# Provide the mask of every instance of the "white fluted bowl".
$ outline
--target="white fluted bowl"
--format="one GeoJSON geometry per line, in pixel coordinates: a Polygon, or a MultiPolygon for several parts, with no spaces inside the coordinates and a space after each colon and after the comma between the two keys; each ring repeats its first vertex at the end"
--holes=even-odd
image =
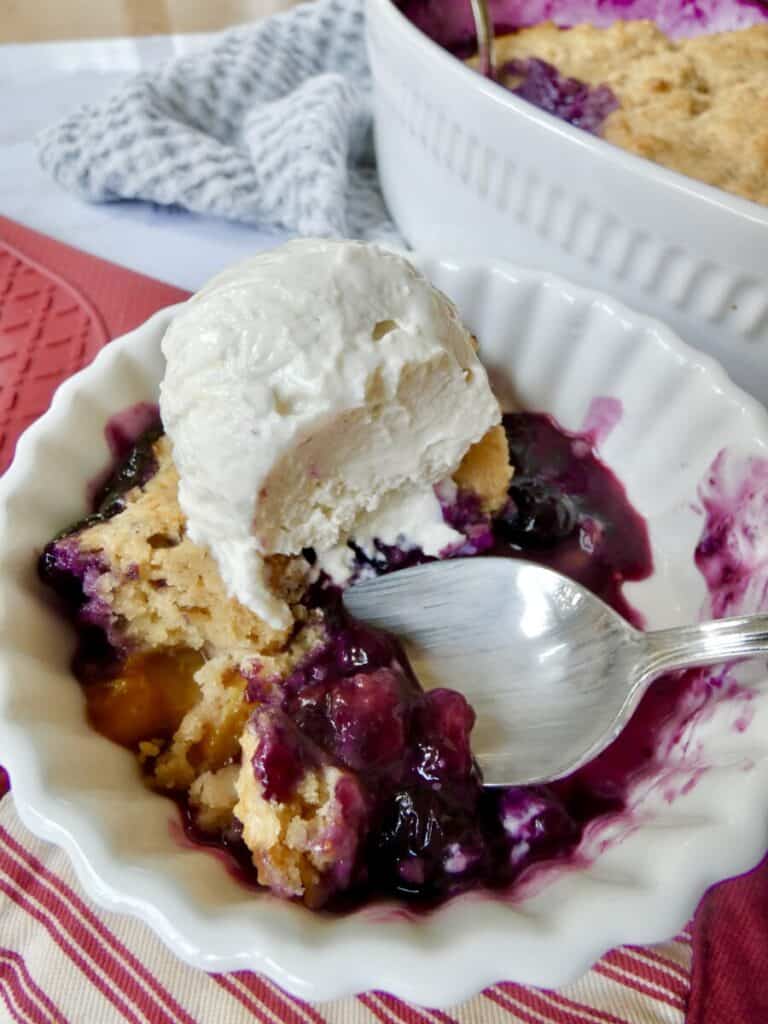
{"type": "MultiPolygon", "coordinates": [[[[638,790],[631,819],[587,831],[582,865],[536,875],[513,902],[475,894],[456,900],[431,914],[411,917],[391,909],[370,909],[335,919],[239,886],[211,854],[181,845],[170,826],[176,811],[167,801],[143,788],[132,755],[96,734],[86,724],[82,693],[67,669],[74,639],[35,577],[35,554],[53,533],[84,512],[85,486],[108,458],[102,428],[110,415],[137,401],[155,398],[163,368],[159,342],[172,308],[107,347],[89,367],[61,386],[49,411],[22,437],[14,463],[0,484],[0,752],[11,774],[14,800],[27,827],[68,851],[84,889],[98,904],[140,916],[183,960],[210,971],[250,968],[263,972],[298,996],[322,1000],[376,987],[429,1006],[454,1004],[500,978],[553,987],[579,975],[604,951],[620,942],[645,943],[669,938],[685,923],[708,884],[754,866],[765,850],[768,815],[768,673],[759,665],[751,677],[757,689],[744,732],[732,726],[744,709],[724,700],[686,730],[683,743],[669,741],[666,779],[648,781],[638,790]],[[684,782],[707,765],[692,789],[684,782]]],[[[593,398],[609,396],[622,402],[623,415],[601,452],[626,486],[630,500],[648,519],[656,570],[651,579],[629,587],[629,597],[653,628],[698,618],[706,592],[692,557],[703,521],[695,506],[698,484],[723,446],[763,458],[768,454],[768,415],[734,386],[714,363],[690,350],[669,330],[604,297],[543,274],[503,265],[419,258],[415,260],[456,303],[481,340],[481,352],[503,399],[550,412],[568,429],[579,429],[593,398]]]]}

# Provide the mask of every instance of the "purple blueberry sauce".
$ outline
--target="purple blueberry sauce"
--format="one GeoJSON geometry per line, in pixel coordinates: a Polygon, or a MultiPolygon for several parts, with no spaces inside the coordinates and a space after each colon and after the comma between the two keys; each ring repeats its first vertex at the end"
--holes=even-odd
{"type": "Polygon", "coordinates": [[[483,793],[480,777],[471,752],[470,737],[475,715],[462,694],[443,689],[423,693],[395,639],[350,620],[342,610],[339,592],[329,587],[322,597],[329,621],[330,642],[289,678],[282,706],[286,714],[297,724],[303,736],[357,776],[366,795],[370,823],[365,853],[359,863],[355,893],[346,893],[344,900],[394,892],[436,899],[467,877],[477,878],[480,867],[485,863],[487,841],[478,812],[483,793]]]}
{"type": "Polygon", "coordinates": [[[629,503],[623,485],[600,459],[592,446],[593,430],[585,434],[571,434],[561,429],[545,414],[517,413],[504,416],[512,463],[516,467],[507,505],[493,523],[495,542],[487,553],[499,556],[521,557],[541,563],[578,581],[636,625],[641,625],[639,616],[622,595],[624,581],[640,581],[652,572],[652,558],[646,522],[629,503]]]}
{"type": "Polygon", "coordinates": [[[291,799],[299,783],[309,769],[315,768],[327,761],[322,750],[313,743],[310,737],[301,731],[299,725],[279,707],[264,707],[255,711],[250,723],[258,737],[251,763],[254,775],[261,782],[265,799],[287,802],[291,799]]]}
{"type": "MultiPolygon", "coordinates": [[[[623,735],[599,757],[569,777],[551,785],[486,790],[470,749],[474,713],[461,694],[443,689],[423,693],[395,638],[351,620],[342,607],[339,590],[322,577],[305,596],[305,603],[323,610],[327,639],[284,679],[264,679],[255,665],[245,695],[256,706],[250,722],[258,738],[251,766],[268,797],[289,800],[306,769],[330,763],[345,770],[340,817],[332,826],[341,857],[330,884],[341,890],[329,899],[328,910],[347,910],[380,898],[399,897],[415,907],[429,907],[470,888],[506,891],[531,864],[559,864],[573,857],[586,828],[604,816],[626,811],[631,784],[659,761],[722,681],[699,672],[663,677],[649,691],[623,735]]],[[[503,418],[515,473],[504,509],[490,520],[472,495],[445,492],[444,517],[468,539],[451,554],[521,557],[548,565],[580,581],[635,624],[640,618],[623,596],[622,583],[650,576],[652,562],[646,522],[631,506],[621,483],[596,454],[593,444],[614,425],[621,410],[606,402],[592,409],[583,434],[569,434],[544,414],[514,413],[503,418]]],[[[75,666],[79,679],[90,681],[107,659],[121,656],[110,642],[110,623],[92,604],[92,576],[104,567],[77,558],[71,549],[77,524],[47,546],[40,561],[41,574],[77,611],[85,654],[75,666]]],[[[768,463],[764,464],[766,487],[757,495],[743,483],[726,486],[724,464],[716,462],[702,500],[708,520],[696,557],[705,577],[734,573],[729,545],[733,491],[757,517],[768,493],[768,463]]],[[[160,428],[153,423],[128,453],[94,503],[93,517],[100,520],[120,511],[123,491],[147,480],[153,470],[151,443],[160,428]]],[[[357,552],[360,572],[389,572],[425,559],[421,552],[381,547],[373,558],[357,552]]],[[[255,874],[237,822],[214,846],[226,852],[239,876],[255,882],[255,874]]],[[[187,835],[209,847],[212,841],[197,830],[182,797],[187,835]]],[[[749,514],[745,536],[754,540],[749,514]]]]}
{"type": "Polygon", "coordinates": [[[580,433],[593,447],[598,448],[604,443],[621,421],[623,414],[623,405],[621,401],[615,398],[606,396],[598,396],[591,400],[580,433]]]}
{"type": "Polygon", "coordinates": [[[139,402],[110,417],[105,427],[105,439],[115,462],[121,462],[128,458],[142,436],[152,431],[157,431],[160,426],[159,406],[155,403],[139,402]]]}

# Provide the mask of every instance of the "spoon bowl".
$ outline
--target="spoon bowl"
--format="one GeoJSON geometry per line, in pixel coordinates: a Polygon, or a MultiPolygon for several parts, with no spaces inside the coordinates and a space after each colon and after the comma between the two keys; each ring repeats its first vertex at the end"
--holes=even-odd
{"type": "Polygon", "coordinates": [[[472,747],[488,786],[520,785],[559,779],[594,758],[620,734],[651,682],[665,671],[720,662],[768,651],[768,615],[719,620],[688,627],[646,633],[636,629],[585,588],[557,572],[523,560],[491,557],[437,561],[359,583],[345,591],[344,604],[352,615],[398,636],[424,689],[446,687],[462,691],[477,713],[472,747]]]}

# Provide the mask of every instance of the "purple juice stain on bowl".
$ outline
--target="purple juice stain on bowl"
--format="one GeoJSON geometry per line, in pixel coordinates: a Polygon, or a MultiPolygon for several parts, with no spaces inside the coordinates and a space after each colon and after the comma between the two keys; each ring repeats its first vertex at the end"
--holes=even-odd
{"type": "Polygon", "coordinates": [[[768,459],[756,456],[742,457],[723,449],[718,455],[699,489],[699,497],[705,518],[704,529],[695,553],[696,564],[706,581],[709,592],[708,618],[753,613],[768,609],[768,459]]]}
{"type": "Polygon", "coordinates": [[[604,443],[620,422],[623,414],[623,406],[621,400],[608,396],[598,396],[590,402],[580,433],[590,440],[592,447],[597,448],[604,443]]]}
{"type": "Polygon", "coordinates": [[[265,888],[258,883],[248,849],[242,839],[242,825],[237,819],[233,819],[233,825],[223,834],[214,835],[201,829],[196,823],[190,806],[184,794],[162,794],[175,804],[178,813],[170,817],[168,824],[169,832],[174,841],[183,848],[198,852],[202,850],[216,858],[234,881],[253,891],[254,895],[266,895],[265,888]]]}

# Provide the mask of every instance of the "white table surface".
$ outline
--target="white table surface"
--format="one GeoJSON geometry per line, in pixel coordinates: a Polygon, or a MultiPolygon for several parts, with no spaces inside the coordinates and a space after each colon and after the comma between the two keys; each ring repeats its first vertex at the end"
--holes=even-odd
{"type": "Polygon", "coordinates": [[[91,205],[61,189],[39,166],[34,141],[37,132],[78,105],[104,96],[136,71],[146,69],[174,55],[191,52],[207,43],[209,35],[186,35],[0,46],[0,214],[99,256],[192,291],[226,264],[283,241],[288,235],[138,202],[91,205]]]}

